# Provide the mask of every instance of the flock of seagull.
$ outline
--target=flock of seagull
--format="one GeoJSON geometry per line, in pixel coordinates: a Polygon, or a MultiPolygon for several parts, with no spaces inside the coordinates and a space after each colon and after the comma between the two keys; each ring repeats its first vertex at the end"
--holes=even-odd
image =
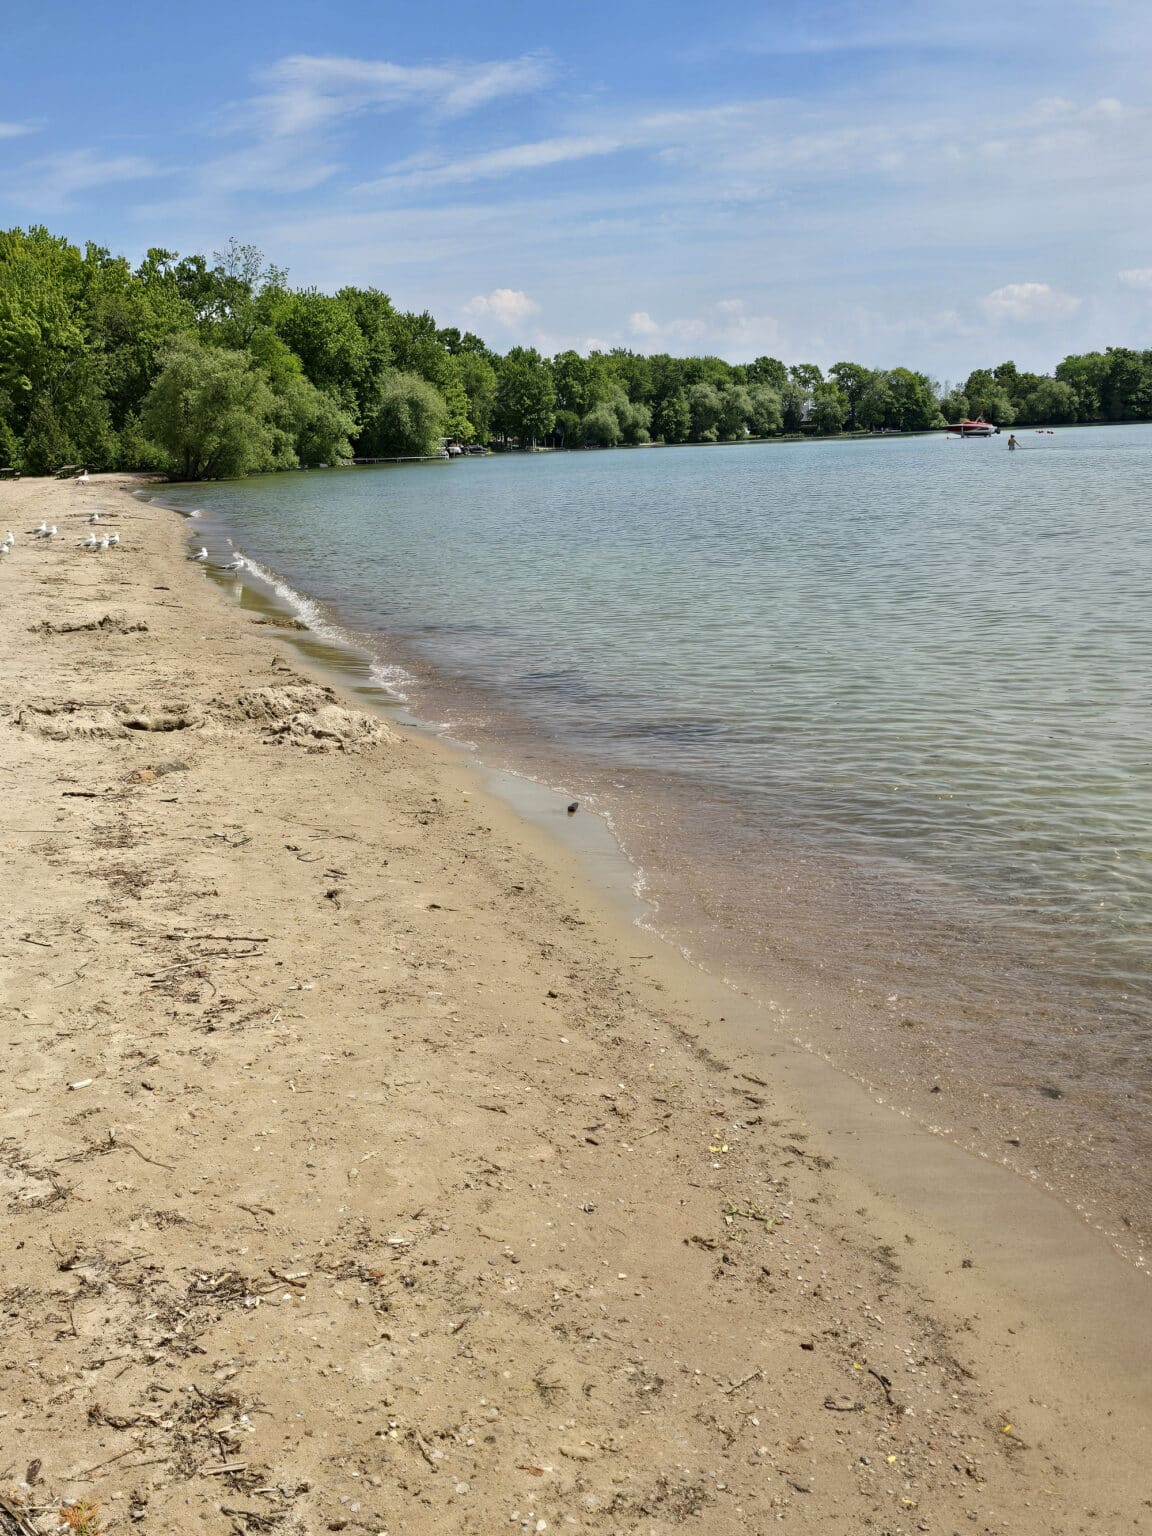
{"type": "MultiPolygon", "coordinates": [[[[119,531],[97,533],[93,526],[87,537],[77,541],[77,547],[89,551],[105,551],[120,547],[121,541],[119,531]]],[[[28,531],[31,539],[47,542],[62,536],[55,524],[50,525],[42,519],[37,527],[28,531]]],[[[9,555],[15,545],[16,535],[9,528],[0,544],[0,559],[9,555]]],[[[101,516],[100,511],[93,511],[87,519],[90,525],[99,525],[101,516]]]]}
{"type": "MultiPolygon", "coordinates": [[[[78,548],[88,552],[106,551],[119,548],[122,544],[119,531],[98,530],[101,520],[101,512],[93,509],[87,519],[91,529],[86,537],[76,541],[78,548]]],[[[39,541],[48,541],[63,537],[55,524],[50,525],[43,518],[37,527],[28,531],[30,538],[39,541]]],[[[11,553],[16,541],[16,535],[9,528],[0,542],[0,561],[11,553]]],[[[234,552],[230,561],[221,568],[227,571],[238,571],[245,568],[246,562],[238,552],[234,552]]],[[[209,551],[202,545],[198,550],[189,553],[188,557],[192,562],[205,563],[209,560],[209,551]]],[[[75,477],[74,484],[86,485],[90,482],[85,470],[81,475],[75,477]]]]}

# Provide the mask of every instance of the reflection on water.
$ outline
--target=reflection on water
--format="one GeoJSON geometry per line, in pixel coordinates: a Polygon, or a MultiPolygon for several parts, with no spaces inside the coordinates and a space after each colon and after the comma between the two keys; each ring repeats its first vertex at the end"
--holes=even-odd
{"type": "Polygon", "coordinates": [[[1002,443],[929,439],[499,458],[422,467],[276,477],[171,496],[219,512],[238,543],[415,676],[416,698],[545,772],[566,772],[610,798],[676,924],[752,965],[785,959],[875,1000],[912,993],[917,1020],[964,1033],[962,1069],[1004,1083],[1057,1075],[1112,1126],[1133,1124],[1152,1096],[1152,630],[1152,427],[1136,426],[1021,435],[1026,449],[1009,457],[1002,443]]]}

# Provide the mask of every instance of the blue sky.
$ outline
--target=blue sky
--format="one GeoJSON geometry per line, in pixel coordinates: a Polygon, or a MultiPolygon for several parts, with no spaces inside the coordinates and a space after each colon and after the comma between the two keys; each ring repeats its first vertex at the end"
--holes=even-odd
{"type": "Polygon", "coordinates": [[[195,6],[85,0],[10,1],[0,42],[0,227],[37,222],[138,258],[149,245],[211,253],[233,236],[257,244],[300,285],[376,284],[401,304],[479,331],[494,345],[613,346],[830,363],[845,357],[883,367],[905,362],[947,380],[1011,356],[1022,367],[1050,368],[1065,352],[1113,343],[1152,345],[1152,104],[1152,6],[1144,0],[1001,0],[983,10],[887,0],[719,0],[711,6],[679,0],[586,0],[579,6],[295,0],[202,0],[195,6]]]}

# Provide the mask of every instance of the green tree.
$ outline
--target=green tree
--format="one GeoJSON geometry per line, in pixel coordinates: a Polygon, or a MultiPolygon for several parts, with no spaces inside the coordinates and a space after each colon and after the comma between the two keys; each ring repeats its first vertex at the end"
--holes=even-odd
{"type": "Polygon", "coordinates": [[[989,422],[1004,426],[1011,425],[1016,418],[1010,398],[1003,386],[998,383],[990,370],[984,369],[971,372],[963,388],[974,418],[981,418],[989,422]]]}
{"type": "Polygon", "coordinates": [[[533,443],[552,432],[555,421],[556,395],[550,367],[534,348],[514,347],[500,364],[494,407],[494,424],[507,437],[518,437],[523,447],[525,441],[533,443]]]}
{"type": "Polygon", "coordinates": [[[793,380],[789,380],[781,391],[782,426],[785,433],[794,434],[801,432],[809,402],[808,391],[801,385],[793,380]]]}
{"type": "Polygon", "coordinates": [[[697,440],[716,440],[721,408],[720,393],[714,385],[703,380],[691,385],[686,395],[690,412],[691,436],[697,440]]]}
{"type": "Polygon", "coordinates": [[[447,403],[436,387],[418,375],[405,372],[397,372],[389,377],[382,390],[379,407],[373,419],[365,425],[360,441],[361,453],[370,457],[421,457],[435,455],[441,449],[448,413],[447,403]]]}
{"type": "Polygon", "coordinates": [[[41,395],[32,407],[24,437],[23,466],[28,473],[35,475],[51,474],[64,465],[74,461],[76,450],[68,437],[49,399],[41,395]]]}
{"type": "Polygon", "coordinates": [[[278,453],[277,432],[273,422],[275,399],[263,375],[243,353],[204,345],[190,334],[175,340],[163,357],[161,369],[145,403],[141,424],[146,437],[164,450],[174,476],[186,480],[229,478],[274,466],[285,457],[278,453]]]}
{"type": "Polygon", "coordinates": [[[749,428],[754,436],[765,437],[777,434],[782,430],[783,418],[780,390],[766,383],[754,383],[747,389],[751,405],[751,414],[749,420],[749,428]]]}
{"type": "Polygon", "coordinates": [[[848,414],[848,405],[842,393],[833,383],[827,382],[817,385],[813,393],[811,419],[814,430],[823,435],[837,434],[843,430],[848,414]]]}
{"type": "Polygon", "coordinates": [[[608,403],[599,403],[581,420],[580,429],[582,438],[585,443],[601,447],[613,447],[620,441],[621,433],[620,424],[616,413],[608,403]]]}
{"type": "Polygon", "coordinates": [[[667,396],[657,404],[653,417],[652,425],[657,435],[663,438],[666,443],[677,443],[685,441],[691,433],[691,411],[686,393],[681,389],[667,396]]]}

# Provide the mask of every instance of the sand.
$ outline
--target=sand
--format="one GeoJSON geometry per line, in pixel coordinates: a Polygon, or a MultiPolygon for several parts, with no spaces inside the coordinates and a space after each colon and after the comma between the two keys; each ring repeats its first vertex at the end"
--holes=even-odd
{"type": "Polygon", "coordinates": [[[903,1119],[778,1034],[773,1018],[635,927],[574,853],[561,806],[550,837],[486,794],[474,766],[444,745],[385,721],[311,669],[290,631],[263,622],[187,556],[187,523],[131,497],[124,477],[99,477],[86,487],[34,480],[0,486],[0,522],[19,536],[0,568],[6,685],[0,723],[5,907],[0,1192],[3,1227],[0,1531],[65,1529],[53,1510],[98,1502],[94,1528],[174,1532],[709,1532],[1115,1532],[1152,1528],[1152,1314],[1150,1285],[1054,1199],[903,1119]],[[91,555],[75,547],[94,505],[124,538],[120,550],[91,555]],[[43,516],[62,536],[43,544],[24,534],[43,516]]]}

